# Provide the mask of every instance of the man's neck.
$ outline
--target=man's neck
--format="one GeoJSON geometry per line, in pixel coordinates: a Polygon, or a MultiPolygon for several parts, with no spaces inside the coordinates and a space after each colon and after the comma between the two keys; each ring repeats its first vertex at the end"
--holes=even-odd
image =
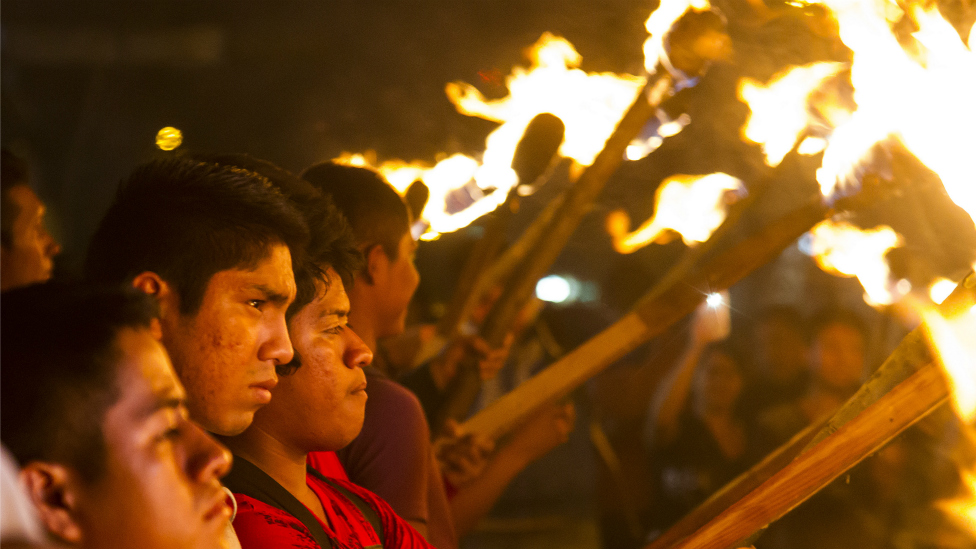
{"type": "Polygon", "coordinates": [[[256,425],[252,426],[240,435],[233,437],[219,437],[222,442],[229,447],[234,454],[249,461],[269,475],[284,488],[298,499],[303,500],[309,490],[306,483],[306,465],[307,453],[290,447],[256,425]]]}

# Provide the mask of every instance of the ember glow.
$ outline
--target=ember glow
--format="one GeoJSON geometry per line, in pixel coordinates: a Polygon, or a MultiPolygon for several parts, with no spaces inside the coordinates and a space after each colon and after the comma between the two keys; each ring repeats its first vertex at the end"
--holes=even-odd
{"type": "Polygon", "coordinates": [[[724,173],[717,173],[702,176],[676,175],[663,182],[656,193],[655,214],[634,232],[629,232],[630,221],[623,212],[616,212],[607,218],[607,229],[612,238],[615,249],[621,253],[631,253],[657,239],[670,230],[679,233],[687,246],[706,241],[725,219],[727,203],[745,191],[741,181],[724,173]]]}
{"type": "MultiPolygon", "coordinates": [[[[774,167],[779,164],[812,122],[812,114],[807,107],[809,97],[824,80],[842,70],[845,66],[840,63],[816,63],[808,65],[795,67],[776,75],[765,85],[747,78],[739,82],[738,97],[750,107],[751,114],[741,133],[745,139],[762,145],[767,164],[774,167]]],[[[801,153],[811,150],[808,145],[801,153]]]]}
{"type": "Polygon", "coordinates": [[[863,230],[848,223],[828,220],[818,224],[801,240],[801,250],[813,257],[822,269],[833,274],[850,277],[856,277],[865,289],[865,300],[871,305],[887,305],[895,301],[890,280],[890,272],[884,256],[887,251],[901,244],[901,238],[890,227],[882,226],[869,230],[863,230]]]}

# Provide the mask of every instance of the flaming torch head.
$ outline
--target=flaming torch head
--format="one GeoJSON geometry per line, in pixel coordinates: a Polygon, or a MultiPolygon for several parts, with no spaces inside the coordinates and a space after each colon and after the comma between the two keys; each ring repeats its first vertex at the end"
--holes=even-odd
{"type": "Polygon", "coordinates": [[[725,19],[717,11],[711,10],[701,11],[690,9],[674,23],[665,38],[664,47],[665,56],[672,67],[680,71],[690,78],[701,76],[712,62],[730,59],[732,52],[731,39],[727,33],[725,19]]]}

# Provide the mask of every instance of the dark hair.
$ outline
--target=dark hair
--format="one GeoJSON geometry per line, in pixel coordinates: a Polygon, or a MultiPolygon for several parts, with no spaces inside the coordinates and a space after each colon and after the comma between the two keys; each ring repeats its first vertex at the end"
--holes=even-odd
{"type": "Polygon", "coordinates": [[[2,335],[0,382],[0,434],[4,444],[22,465],[35,460],[61,463],[74,468],[85,481],[95,481],[104,472],[106,453],[102,425],[106,410],[119,399],[117,366],[122,354],[117,344],[118,332],[124,328],[149,329],[152,319],[157,316],[157,305],[151,297],[135,290],[110,289],[60,282],[49,282],[5,292],[2,297],[2,335]]]}
{"type": "Polygon", "coordinates": [[[13,223],[20,213],[18,206],[9,199],[9,190],[16,186],[29,184],[29,170],[26,162],[3,147],[0,151],[0,244],[9,248],[13,243],[13,223]]]}
{"type": "MultiPolygon", "coordinates": [[[[354,275],[362,268],[363,259],[350,226],[329,197],[313,187],[310,183],[279,167],[270,162],[258,159],[245,154],[227,154],[223,155],[197,156],[201,160],[247,169],[263,175],[276,186],[292,201],[302,214],[309,228],[310,236],[302,264],[295,267],[297,292],[295,301],[289,307],[287,315],[291,317],[305,307],[316,297],[316,281],[320,281],[328,288],[327,268],[333,268],[347,288],[353,284],[354,275]]],[[[279,375],[289,375],[301,365],[301,358],[296,348],[293,360],[287,364],[275,367],[279,375]]]]}
{"type": "Polygon", "coordinates": [[[867,344],[868,338],[868,329],[866,324],[860,316],[853,312],[845,309],[835,308],[829,308],[818,312],[813,318],[811,324],[811,340],[819,336],[820,332],[829,326],[838,324],[850,327],[856,330],[861,336],[863,341],[867,344]]]}
{"type": "Polygon", "coordinates": [[[394,188],[376,172],[367,168],[342,165],[326,162],[309,167],[301,176],[330,197],[349,222],[359,245],[364,248],[380,244],[390,259],[397,259],[399,252],[399,243],[405,233],[409,230],[411,218],[407,205],[394,188]]]}
{"type": "Polygon", "coordinates": [[[188,160],[171,159],[150,162],[139,167],[120,186],[114,201],[97,229],[89,248],[85,266],[86,275],[92,280],[108,284],[126,284],[141,272],[153,271],[177,289],[181,313],[189,315],[198,311],[210,279],[219,271],[236,268],[251,269],[267,256],[270,246],[283,243],[291,250],[293,265],[300,265],[308,237],[308,230],[300,214],[281,192],[264,177],[244,169],[188,160]]]}
{"type": "Polygon", "coordinates": [[[323,282],[327,286],[329,282],[326,271],[330,267],[336,271],[346,287],[352,285],[354,276],[362,266],[363,260],[351,228],[343,215],[336,207],[332,199],[298,176],[268,161],[258,159],[246,154],[222,154],[218,155],[199,155],[195,157],[204,161],[246,169],[264,176],[284,194],[301,213],[309,229],[310,236],[304,257],[303,265],[296,269],[297,297],[288,310],[289,316],[294,315],[315,298],[315,280],[323,282]]]}

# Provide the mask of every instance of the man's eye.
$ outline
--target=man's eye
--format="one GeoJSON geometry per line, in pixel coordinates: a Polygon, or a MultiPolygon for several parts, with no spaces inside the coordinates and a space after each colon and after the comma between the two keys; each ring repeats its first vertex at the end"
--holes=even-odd
{"type": "Polygon", "coordinates": [[[180,426],[175,426],[164,431],[158,438],[159,442],[165,442],[172,441],[177,439],[181,436],[183,431],[180,426]]]}
{"type": "Polygon", "coordinates": [[[265,302],[264,300],[256,299],[252,300],[250,300],[247,302],[249,306],[253,307],[257,309],[261,309],[265,302]]]}
{"type": "Polygon", "coordinates": [[[325,330],[325,333],[328,334],[333,335],[337,335],[341,334],[346,327],[346,325],[339,325],[332,328],[325,330]]]}

